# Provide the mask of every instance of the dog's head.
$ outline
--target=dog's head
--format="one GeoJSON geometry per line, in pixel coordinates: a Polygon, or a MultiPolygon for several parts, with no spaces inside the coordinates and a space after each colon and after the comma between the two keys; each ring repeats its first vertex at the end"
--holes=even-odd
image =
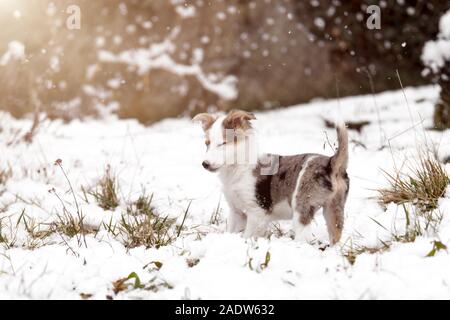
{"type": "Polygon", "coordinates": [[[248,163],[251,159],[253,151],[252,136],[252,127],[250,121],[256,119],[253,114],[245,111],[237,110],[232,110],[226,115],[222,116],[206,113],[197,114],[192,121],[200,122],[205,133],[205,143],[207,148],[206,155],[202,164],[205,169],[213,172],[219,170],[225,166],[239,164],[248,163]]]}

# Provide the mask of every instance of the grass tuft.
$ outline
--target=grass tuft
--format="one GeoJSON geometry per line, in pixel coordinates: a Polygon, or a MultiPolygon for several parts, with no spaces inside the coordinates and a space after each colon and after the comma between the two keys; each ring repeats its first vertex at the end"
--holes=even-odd
{"type": "Polygon", "coordinates": [[[155,212],[151,204],[152,196],[147,196],[144,191],[141,196],[133,203],[127,206],[127,214],[123,215],[117,227],[117,233],[121,235],[127,248],[132,248],[140,246],[144,246],[147,248],[154,247],[158,248],[169,244],[173,242],[177,236],[177,232],[175,224],[176,220],[168,217],[162,217],[155,212]]]}
{"type": "Polygon", "coordinates": [[[379,200],[381,204],[386,205],[392,202],[398,204],[412,203],[422,211],[430,211],[437,208],[439,198],[443,197],[450,182],[450,178],[447,173],[443,165],[431,156],[427,156],[416,163],[412,170],[412,174],[402,174],[399,172],[392,174],[385,172],[390,185],[389,187],[378,190],[379,194],[379,200]]]}
{"type": "Polygon", "coordinates": [[[431,233],[432,235],[436,235],[438,231],[440,225],[443,218],[443,214],[438,210],[426,211],[422,211],[418,208],[413,206],[410,211],[403,203],[403,210],[405,214],[405,225],[404,232],[400,233],[394,232],[392,233],[392,237],[394,241],[406,243],[415,241],[417,237],[426,236],[431,233]]]}
{"type": "MultiPolygon", "coordinates": [[[[436,236],[443,217],[443,214],[438,210],[426,211],[422,211],[413,205],[410,211],[405,204],[402,205],[405,216],[405,224],[401,231],[399,231],[395,228],[391,231],[375,219],[371,218],[372,221],[382,228],[390,233],[390,239],[385,241],[379,240],[380,245],[374,247],[370,247],[361,245],[355,245],[350,238],[350,245],[346,244],[342,249],[342,254],[349,262],[352,266],[354,264],[358,256],[364,253],[372,254],[385,252],[385,251],[389,250],[394,243],[412,243],[419,237],[427,236],[429,235],[436,236]]],[[[436,251],[447,248],[445,246],[441,246],[435,240],[435,245],[434,250],[427,256],[433,256],[436,251]]]]}
{"type": "Polygon", "coordinates": [[[351,242],[350,245],[346,245],[346,246],[342,248],[342,254],[347,260],[351,265],[354,265],[358,256],[365,253],[370,254],[382,253],[390,249],[391,245],[391,242],[381,242],[381,245],[374,247],[365,246],[361,245],[356,245],[351,242]]]}
{"type": "Polygon", "coordinates": [[[176,238],[180,237],[190,207],[190,203],[185,211],[181,225],[176,225],[176,219],[166,216],[162,216],[156,212],[152,204],[153,195],[149,196],[143,191],[137,200],[128,205],[126,214],[122,215],[120,220],[117,224],[113,224],[112,221],[108,224],[104,224],[105,229],[112,233],[115,237],[119,235],[122,237],[125,247],[129,249],[140,246],[144,246],[147,248],[155,247],[157,248],[171,244],[176,238]]]}
{"type": "MultiPolygon", "coordinates": [[[[56,214],[57,220],[51,224],[50,229],[54,232],[60,235],[63,234],[71,238],[76,236],[79,247],[83,244],[87,249],[87,245],[85,237],[86,234],[95,231],[92,229],[85,225],[84,222],[85,217],[78,203],[77,197],[73,188],[70,180],[62,164],[62,159],[57,159],[54,164],[59,167],[65,178],[69,186],[74,202],[76,209],[76,215],[71,213],[65,202],[58,194],[54,188],[48,191],[55,195],[61,204],[62,208],[62,214],[56,214]]],[[[61,237],[69,249],[75,255],[77,255],[73,249],[68,244],[63,237],[61,237]]]]}
{"type": "Polygon", "coordinates": [[[55,232],[46,225],[38,222],[34,219],[29,217],[25,214],[25,209],[23,209],[21,214],[17,222],[16,227],[22,221],[28,236],[26,243],[23,244],[23,247],[28,248],[26,249],[33,250],[39,248],[48,244],[49,242],[46,240],[55,232]]]}
{"type": "Polygon", "coordinates": [[[82,219],[73,216],[67,213],[57,214],[57,220],[52,223],[50,229],[54,232],[68,236],[70,238],[74,237],[78,237],[81,235],[85,235],[97,231],[87,226],[82,219]]]}
{"type": "Polygon", "coordinates": [[[3,221],[4,220],[0,219],[0,244],[3,244],[8,245],[9,242],[7,237],[5,233],[4,235],[4,226],[3,221]]]}
{"type": "Polygon", "coordinates": [[[1,217],[0,215],[0,243],[5,249],[9,249],[15,247],[17,239],[17,233],[18,229],[16,225],[16,229],[12,226],[11,219],[7,217],[1,217]],[[4,223],[6,219],[8,219],[8,223],[4,223]]]}
{"type": "MultiPolygon", "coordinates": [[[[12,174],[12,170],[11,168],[5,169],[1,169],[0,167],[0,186],[1,186],[5,185],[7,181],[11,178],[12,174]]],[[[2,191],[0,188],[0,196],[2,192],[2,191]]]]}
{"type": "Polygon", "coordinates": [[[110,165],[108,165],[103,176],[99,181],[97,187],[89,192],[95,199],[101,208],[108,210],[113,210],[119,206],[118,189],[118,183],[117,179],[111,171],[110,165]]]}
{"type": "Polygon", "coordinates": [[[145,215],[152,214],[153,212],[153,208],[151,204],[153,198],[153,194],[149,196],[143,191],[142,193],[136,201],[132,203],[127,206],[127,214],[132,215],[145,215]]]}
{"type": "Polygon", "coordinates": [[[144,245],[147,248],[154,247],[158,248],[170,244],[175,238],[173,231],[173,227],[175,223],[175,219],[171,219],[167,217],[163,217],[163,218],[153,214],[147,214],[139,216],[127,216],[123,215],[119,224],[119,232],[123,237],[125,241],[125,246],[128,248],[132,248],[144,245]]]}

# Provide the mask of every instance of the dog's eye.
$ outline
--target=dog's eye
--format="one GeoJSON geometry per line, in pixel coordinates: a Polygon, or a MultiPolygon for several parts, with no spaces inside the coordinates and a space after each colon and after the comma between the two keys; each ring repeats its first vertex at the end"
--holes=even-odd
{"type": "Polygon", "coordinates": [[[227,142],[224,142],[218,145],[218,147],[219,147],[223,146],[227,144],[227,142]]]}

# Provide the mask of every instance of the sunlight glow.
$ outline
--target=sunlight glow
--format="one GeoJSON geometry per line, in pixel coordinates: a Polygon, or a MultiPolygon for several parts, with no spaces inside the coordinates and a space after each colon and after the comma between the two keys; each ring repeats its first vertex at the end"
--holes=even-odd
{"type": "Polygon", "coordinates": [[[15,0],[0,0],[0,13],[9,13],[13,14],[14,12],[18,11],[20,4],[15,0]]]}

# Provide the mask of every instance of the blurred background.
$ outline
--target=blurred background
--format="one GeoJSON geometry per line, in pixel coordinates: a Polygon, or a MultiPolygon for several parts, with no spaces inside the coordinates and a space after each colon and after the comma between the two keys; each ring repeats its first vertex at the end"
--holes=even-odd
{"type": "Polygon", "coordinates": [[[191,115],[201,111],[224,110],[238,108],[250,110],[276,108],[309,101],[314,98],[329,98],[399,89],[398,71],[404,86],[422,85],[440,81],[443,88],[447,88],[448,82],[427,76],[421,59],[423,44],[439,35],[439,18],[450,8],[450,0],[395,0],[375,1],[333,0],[329,1],[309,0],[107,0],[0,0],[0,109],[10,111],[16,118],[37,111],[45,111],[49,117],[67,120],[89,116],[101,116],[114,113],[124,118],[135,118],[146,124],[168,117],[191,115]],[[368,18],[367,7],[373,3],[381,7],[381,29],[368,30],[366,23],[368,18]]]}

